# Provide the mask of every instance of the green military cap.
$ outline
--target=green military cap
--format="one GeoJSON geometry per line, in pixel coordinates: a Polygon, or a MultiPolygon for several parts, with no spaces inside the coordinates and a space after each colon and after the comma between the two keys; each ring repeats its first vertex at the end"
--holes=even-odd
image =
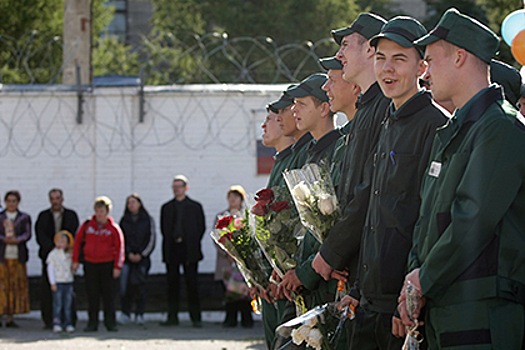
{"type": "Polygon", "coordinates": [[[370,41],[370,45],[376,47],[380,39],[384,38],[389,39],[406,48],[415,47],[423,58],[424,57],[424,53],[421,47],[415,46],[413,42],[417,39],[427,34],[426,28],[418,21],[412,17],[404,16],[397,16],[386,23],[382,28],[379,34],[375,35],[370,41]]]}
{"type": "Polygon", "coordinates": [[[371,13],[361,13],[355,21],[349,26],[345,28],[341,28],[336,30],[332,30],[332,35],[337,44],[341,46],[341,42],[344,37],[356,32],[364,36],[368,40],[375,35],[380,32],[382,26],[386,23],[385,19],[375,14],[371,13]]]}
{"type": "Polygon", "coordinates": [[[435,28],[426,35],[416,41],[415,44],[422,46],[428,45],[442,39],[452,44],[468,51],[488,64],[496,53],[499,46],[499,40],[495,33],[487,27],[478,21],[466,15],[461,14],[455,7],[447,10],[440,20],[435,28]]]}
{"type": "MultiPolygon", "coordinates": [[[[279,113],[279,110],[283,109],[293,104],[295,99],[284,91],[281,96],[278,100],[274,101],[267,105],[267,110],[271,110],[275,113],[279,113]]],[[[296,86],[297,85],[293,84],[289,86],[288,86],[287,90],[292,88],[296,86]]]]}
{"type": "Polygon", "coordinates": [[[299,84],[286,90],[286,93],[295,98],[299,98],[309,96],[313,96],[319,99],[324,102],[328,102],[329,101],[328,97],[326,93],[322,88],[328,79],[328,76],[325,74],[317,73],[312,75],[305,79],[299,84]]]}
{"type": "Polygon", "coordinates": [[[512,105],[515,105],[520,97],[520,91],[522,84],[521,80],[521,76],[518,70],[511,66],[499,61],[493,60],[490,63],[490,74],[491,82],[496,83],[502,86],[504,91],[505,97],[512,105]]]}
{"type": "Polygon", "coordinates": [[[327,58],[323,58],[319,59],[319,61],[323,68],[327,70],[341,70],[343,69],[343,65],[341,61],[335,57],[329,57],[327,58]]]}

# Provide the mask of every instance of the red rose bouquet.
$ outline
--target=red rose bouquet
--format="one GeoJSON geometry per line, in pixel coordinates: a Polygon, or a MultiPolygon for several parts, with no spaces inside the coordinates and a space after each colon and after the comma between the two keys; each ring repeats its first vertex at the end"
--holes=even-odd
{"type": "Polygon", "coordinates": [[[252,205],[249,211],[250,219],[250,227],[254,232],[254,236],[268,260],[278,275],[282,278],[286,272],[297,267],[297,263],[295,256],[297,253],[299,244],[304,235],[304,230],[300,222],[298,214],[293,205],[291,197],[286,187],[276,187],[272,189],[263,189],[256,193],[255,198],[255,204],[252,205]]]}
{"type": "Polygon", "coordinates": [[[269,286],[269,279],[271,271],[263,262],[263,256],[259,247],[255,239],[251,233],[246,219],[233,216],[226,216],[219,219],[211,235],[215,242],[231,256],[236,262],[239,269],[249,286],[258,286],[265,289],[269,286]]]}

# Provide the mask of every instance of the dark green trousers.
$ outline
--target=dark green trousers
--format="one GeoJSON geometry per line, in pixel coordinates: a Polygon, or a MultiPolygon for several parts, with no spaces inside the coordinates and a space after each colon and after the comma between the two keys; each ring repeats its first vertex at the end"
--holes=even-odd
{"type": "Polygon", "coordinates": [[[525,349],[524,333],[525,327],[525,316],[524,305],[498,298],[469,302],[447,306],[428,307],[426,317],[426,340],[430,349],[464,350],[469,349],[483,350],[487,349],[525,349]]]}
{"type": "Polygon", "coordinates": [[[350,344],[349,349],[356,350],[401,350],[404,340],[404,339],[397,338],[392,335],[392,314],[380,313],[364,309],[360,307],[356,311],[356,319],[351,322],[351,337],[348,343],[350,344]]]}
{"type": "Polygon", "coordinates": [[[261,298],[262,312],[262,319],[265,338],[268,349],[271,349],[272,344],[275,337],[275,328],[279,325],[278,312],[276,306],[267,302],[267,301],[261,298]]]}

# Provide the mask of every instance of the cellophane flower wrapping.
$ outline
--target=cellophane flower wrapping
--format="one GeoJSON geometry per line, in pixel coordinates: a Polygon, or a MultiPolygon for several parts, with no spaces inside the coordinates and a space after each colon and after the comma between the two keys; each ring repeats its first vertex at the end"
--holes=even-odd
{"type": "Polygon", "coordinates": [[[234,259],[239,269],[245,280],[250,287],[258,286],[265,289],[269,286],[269,278],[271,274],[271,270],[268,266],[264,264],[264,256],[251,231],[248,224],[248,214],[245,218],[230,216],[225,216],[219,219],[214,230],[210,234],[214,241],[234,259]]]}
{"type": "Polygon", "coordinates": [[[287,271],[297,268],[297,260],[295,259],[301,241],[304,237],[305,230],[300,221],[298,213],[294,205],[290,194],[286,186],[269,189],[265,189],[261,190],[255,194],[253,202],[247,201],[249,209],[249,226],[253,230],[253,234],[266,257],[278,275],[282,278],[287,271]]]}
{"type": "Polygon", "coordinates": [[[328,350],[336,348],[347,316],[345,310],[339,310],[338,303],[332,302],[322,306],[318,306],[302,315],[291,320],[279,326],[276,330],[276,334],[277,338],[274,345],[274,350],[285,349],[290,344],[300,345],[304,343],[309,346],[317,350],[328,350]]]}
{"type": "Polygon", "coordinates": [[[320,243],[324,242],[331,229],[340,218],[341,215],[338,201],[329,171],[324,167],[312,163],[306,165],[301,169],[288,170],[284,172],[283,176],[292,196],[302,223],[313,235],[320,243]]]}

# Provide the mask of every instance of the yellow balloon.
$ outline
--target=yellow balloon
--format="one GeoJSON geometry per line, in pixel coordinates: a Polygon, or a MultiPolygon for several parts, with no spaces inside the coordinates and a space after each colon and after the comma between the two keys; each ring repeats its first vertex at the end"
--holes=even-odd
{"type": "Polygon", "coordinates": [[[520,64],[525,65],[525,29],[519,32],[512,41],[511,50],[514,57],[520,64]]]}

